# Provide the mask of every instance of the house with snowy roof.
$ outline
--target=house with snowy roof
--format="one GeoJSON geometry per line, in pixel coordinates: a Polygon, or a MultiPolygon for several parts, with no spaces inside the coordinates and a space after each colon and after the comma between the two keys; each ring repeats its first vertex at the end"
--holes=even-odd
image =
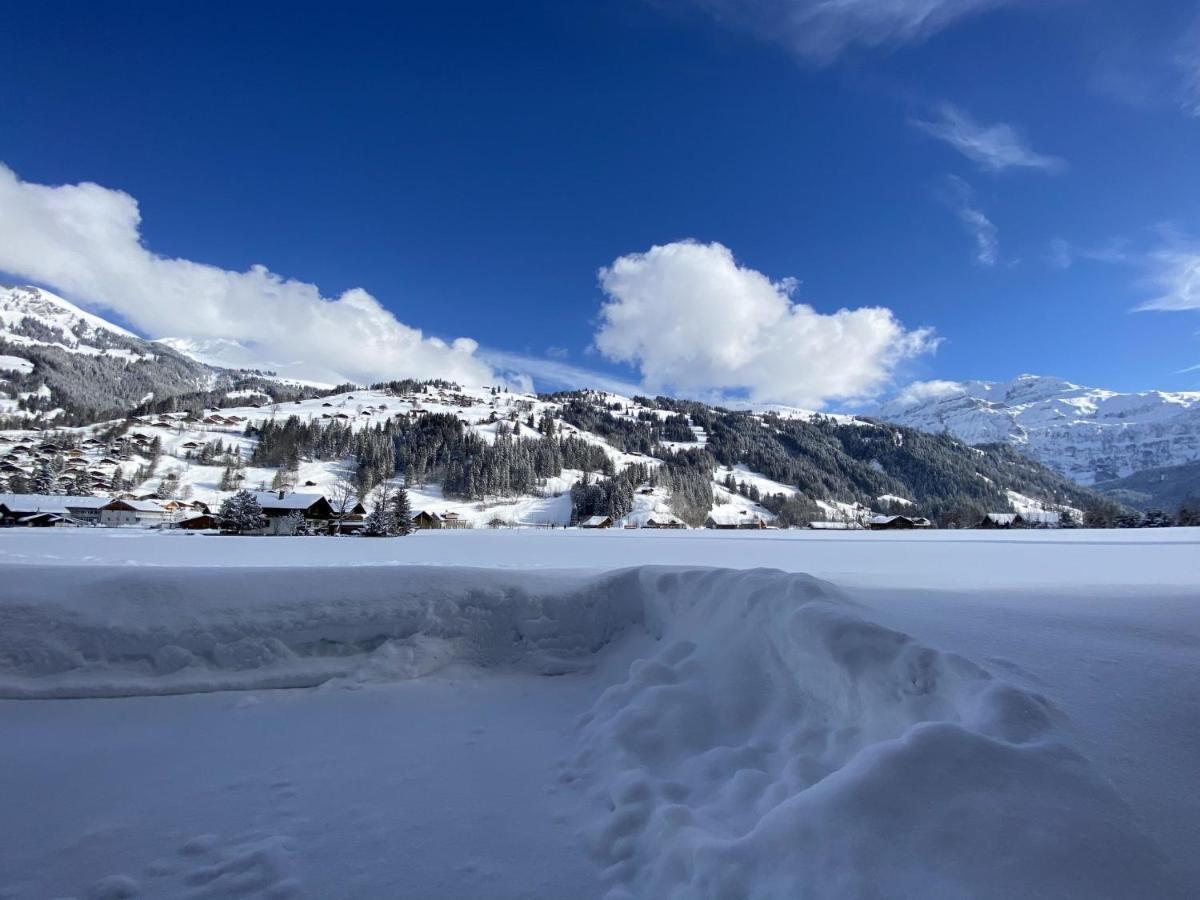
{"type": "Polygon", "coordinates": [[[150,526],[162,524],[168,517],[169,513],[162,505],[155,501],[147,499],[131,499],[121,498],[108,502],[100,508],[100,524],[111,527],[134,526],[150,526]]]}
{"type": "Polygon", "coordinates": [[[730,510],[718,509],[712,511],[705,520],[704,527],[709,529],[728,530],[738,529],[745,530],[756,530],[766,528],[766,523],[762,517],[744,510],[730,510]]]}
{"type": "Polygon", "coordinates": [[[928,528],[932,525],[929,520],[923,517],[900,515],[875,515],[868,520],[868,527],[872,530],[908,530],[924,528],[928,528]]]}
{"type": "Polygon", "coordinates": [[[686,529],[688,526],[682,519],[669,513],[655,513],[653,516],[647,519],[643,527],[649,529],[686,529]]]}
{"type": "Polygon", "coordinates": [[[100,509],[109,502],[109,498],[65,495],[17,494],[0,494],[0,524],[7,525],[20,524],[21,520],[29,516],[45,513],[66,517],[82,523],[95,523],[100,521],[100,509]]]}

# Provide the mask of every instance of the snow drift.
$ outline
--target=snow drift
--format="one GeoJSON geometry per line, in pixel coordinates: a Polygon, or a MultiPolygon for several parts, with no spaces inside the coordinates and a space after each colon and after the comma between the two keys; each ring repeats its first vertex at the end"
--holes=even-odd
{"type": "Polygon", "coordinates": [[[872,623],[828,582],[777,571],[647,567],[600,574],[536,573],[441,567],[399,567],[226,570],[19,566],[0,570],[0,696],[11,698],[104,696],[363,682],[418,677],[451,662],[593,679],[597,698],[576,724],[578,752],[561,763],[556,780],[576,792],[588,812],[580,826],[588,850],[603,870],[609,898],[960,897],[1183,897],[1160,854],[1135,826],[1125,803],[1066,740],[1062,717],[1047,699],[1015,687],[969,660],[922,646],[908,636],[872,623]]]}

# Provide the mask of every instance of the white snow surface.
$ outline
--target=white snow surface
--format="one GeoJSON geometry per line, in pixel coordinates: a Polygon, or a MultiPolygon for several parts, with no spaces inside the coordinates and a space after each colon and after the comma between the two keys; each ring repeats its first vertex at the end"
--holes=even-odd
{"type": "Polygon", "coordinates": [[[1187,897],[1200,885],[1194,850],[1200,831],[1195,759],[1200,757],[1200,609],[1195,531],[967,533],[427,532],[408,538],[226,538],[200,535],[16,529],[0,533],[0,697],[0,787],[7,813],[0,820],[0,897],[568,897],[643,898],[924,897],[1187,897]]]}

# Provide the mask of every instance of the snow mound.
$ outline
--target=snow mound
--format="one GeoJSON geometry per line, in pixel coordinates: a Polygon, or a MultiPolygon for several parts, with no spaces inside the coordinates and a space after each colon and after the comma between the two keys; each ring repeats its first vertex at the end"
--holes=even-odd
{"type": "MultiPolygon", "coordinates": [[[[655,566],[599,574],[405,566],[280,569],[20,566],[0,566],[0,698],[91,697],[325,685],[342,687],[420,677],[452,662],[574,677],[595,688],[593,706],[577,721],[577,749],[546,775],[580,794],[583,840],[602,871],[609,898],[837,898],[1182,897],[1170,869],[1111,786],[1067,743],[1064,718],[1047,699],[1016,687],[978,665],[871,622],[832,585],[803,574],[655,566]]],[[[286,875],[286,851],[271,871],[286,875]]]]}
{"type": "Polygon", "coordinates": [[[625,682],[610,687],[580,721],[580,752],[560,778],[582,785],[596,814],[586,838],[611,887],[608,898],[971,897],[1090,897],[1176,896],[1164,864],[1115,792],[1060,738],[1060,716],[1046,699],[1008,685],[966,659],[922,646],[907,636],[863,620],[831,585],[809,577],[770,571],[648,569],[627,573],[628,591],[643,599],[645,623],[656,641],[657,652],[633,662],[625,682]]]}
{"type": "Polygon", "coordinates": [[[210,568],[20,567],[0,574],[0,698],[78,698],[315,686],[339,678],[351,683],[419,677],[452,662],[507,667],[554,675],[582,668],[614,635],[641,617],[637,599],[606,594],[607,581],[540,573],[536,575],[459,568],[391,567],[230,570],[210,568]]]}

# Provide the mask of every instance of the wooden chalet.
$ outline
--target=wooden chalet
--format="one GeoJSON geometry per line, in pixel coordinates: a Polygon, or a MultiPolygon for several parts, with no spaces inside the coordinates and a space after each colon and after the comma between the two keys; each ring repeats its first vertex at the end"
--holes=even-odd
{"type": "Polygon", "coordinates": [[[881,516],[872,516],[868,521],[868,527],[872,530],[907,530],[928,528],[932,525],[929,520],[923,517],[917,517],[902,515],[881,516]]]}

